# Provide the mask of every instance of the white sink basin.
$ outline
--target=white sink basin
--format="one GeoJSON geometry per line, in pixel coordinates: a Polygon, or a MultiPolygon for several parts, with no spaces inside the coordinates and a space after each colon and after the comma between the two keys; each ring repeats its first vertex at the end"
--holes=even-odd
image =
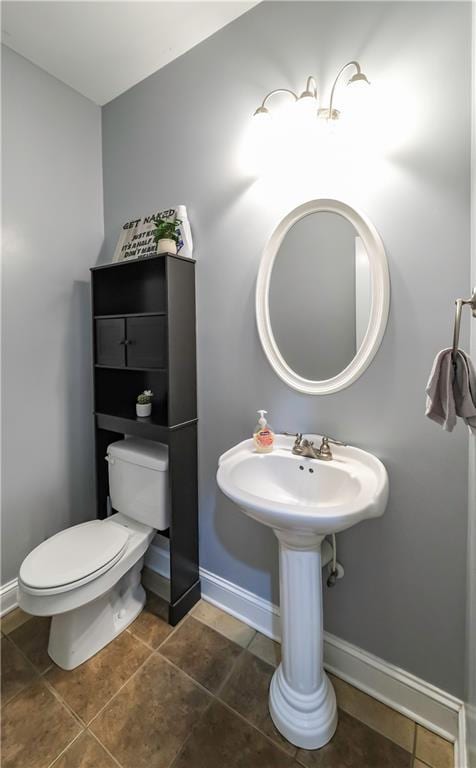
{"type": "MultiPolygon", "coordinates": [[[[277,436],[274,452],[267,454],[259,454],[255,452],[252,440],[243,441],[220,457],[217,481],[220,489],[248,515],[262,523],[277,529],[286,529],[323,534],[337,533],[364,519],[382,515],[386,506],[388,497],[388,477],[385,467],[379,459],[360,449],[348,446],[332,446],[333,459],[327,462],[318,459],[304,458],[292,453],[294,437],[277,436]]],[[[320,436],[310,436],[317,446],[320,442],[320,436]]]]}
{"type": "MultiPolygon", "coordinates": [[[[323,666],[322,576],[321,545],[326,534],[337,533],[365,519],[383,515],[388,499],[388,477],[384,466],[377,458],[362,450],[346,446],[332,446],[333,458],[329,461],[300,457],[292,453],[294,437],[277,436],[274,451],[269,454],[256,454],[252,440],[243,441],[220,457],[217,479],[220,489],[250,517],[273,528],[280,545],[280,598],[282,661],[272,677],[269,699],[270,714],[277,728],[292,743],[307,750],[320,748],[332,738],[337,725],[337,711],[335,694],[323,666]]],[[[321,436],[308,436],[318,445],[321,436]]]]}

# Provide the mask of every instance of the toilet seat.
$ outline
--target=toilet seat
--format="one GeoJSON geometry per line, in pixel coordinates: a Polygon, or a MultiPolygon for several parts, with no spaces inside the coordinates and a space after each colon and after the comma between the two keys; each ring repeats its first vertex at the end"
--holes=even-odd
{"type": "Polygon", "coordinates": [[[19,578],[22,588],[31,594],[51,595],[72,590],[96,578],[111,568],[122,556],[129,538],[129,529],[110,520],[93,520],[72,527],[58,533],[37,546],[25,559],[20,569],[19,578]]]}

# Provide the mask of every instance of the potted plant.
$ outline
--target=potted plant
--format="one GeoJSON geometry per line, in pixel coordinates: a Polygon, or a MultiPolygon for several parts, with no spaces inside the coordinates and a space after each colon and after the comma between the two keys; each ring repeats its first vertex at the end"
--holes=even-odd
{"type": "Polygon", "coordinates": [[[144,392],[138,395],[137,399],[136,408],[136,412],[138,417],[147,417],[151,415],[152,403],[153,392],[149,390],[145,390],[144,392]]]}
{"type": "Polygon", "coordinates": [[[173,220],[163,218],[158,215],[152,217],[155,224],[155,228],[153,231],[153,236],[157,246],[157,253],[161,253],[168,252],[173,254],[177,253],[177,247],[180,237],[180,226],[182,222],[181,220],[176,218],[173,220]]]}

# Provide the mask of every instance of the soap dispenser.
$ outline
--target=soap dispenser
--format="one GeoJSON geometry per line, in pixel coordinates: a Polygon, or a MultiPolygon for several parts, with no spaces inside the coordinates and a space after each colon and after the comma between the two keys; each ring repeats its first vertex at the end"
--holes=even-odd
{"type": "Polygon", "coordinates": [[[253,439],[256,452],[261,453],[267,453],[272,452],[275,438],[274,434],[265,417],[267,410],[258,410],[257,412],[260,416],[260,417],[253,433],[253,439]]]}

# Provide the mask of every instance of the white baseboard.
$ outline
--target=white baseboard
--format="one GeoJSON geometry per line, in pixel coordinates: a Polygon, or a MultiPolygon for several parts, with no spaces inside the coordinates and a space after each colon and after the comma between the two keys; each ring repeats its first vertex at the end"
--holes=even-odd
{"type": "Polygon", "coordinates": [[[13,610],[17,605],[17,579],[13,579],[0,587],[0,617],[5,615],[13,610]]]}
{"type": "Polygon", "coordinates": [[[468,768],[476,768],[476,706],[467,705],[466,706],[466,740],[468,755],[467,757],[468,761],[468,768]]]}
{"type": "MultiPolygon", "coordinates": [[[[467,768],[464,717],[464,705],[462,701],[431,684],[325,631],[324,636],[324,664],[327,670],[430,730],[455,743],[455,768],[467,768]]],[[[266,635],[276,640],[280,640],[280,627],[279,608],[273,604],[201,567],[200,572],[202,597],[266,635]]],[[[147,586],[159,594],[166,596],[169,572],[169,551],[153,544],[146,555],[146,565],[149,571],[145,579],[147,586]]]]}

